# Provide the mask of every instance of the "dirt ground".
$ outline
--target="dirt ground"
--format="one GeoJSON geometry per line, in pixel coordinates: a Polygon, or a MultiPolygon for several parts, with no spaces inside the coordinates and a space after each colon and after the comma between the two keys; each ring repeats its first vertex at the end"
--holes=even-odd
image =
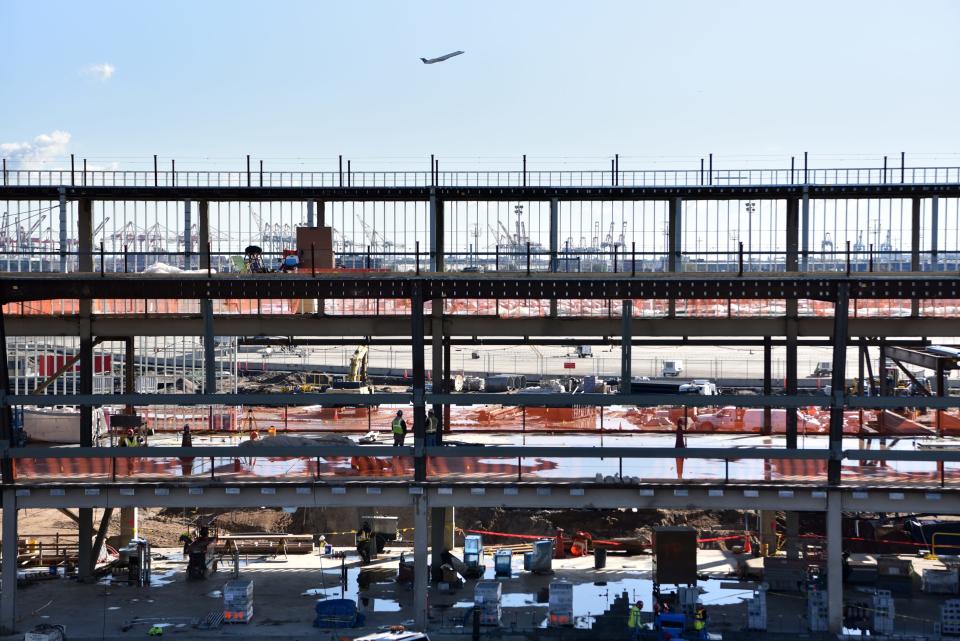
{"type": "MultiPolygon", "coordinates": [[[[628,537],[649,538],[650,527],[661,525],[689,525],[698,529],[702,535],[744,531],[744,514],[737,511],[710,512],[706,511],[632,510],[517,510],[460,508],[456,512],[457,527],[512,533],[552,536],[558,527],[571,534],[579,530],[586,530],[596,537],[628,537]]],[[[364,515],[354,508],[325,509],[321,508],[301,509],[291,514],[278,509],[261,509],[205,511],[175,509],[140,508],[140,534],[157,546],[176,546],[180,535],[189,529],[198,517],[216,514],[218,527],[226,533],[283,532],[302,534],[327,534],[332,543],[342,545],[351,543],[351,532],[364,515]]],[[[19,528],[20,537],[54,534],[69,535],[78,531],[75,522],[58,510],[21,510],[19,528]]],[[[413,528],[412,513],[397,513],[400,529],[413,528]]],[[[115,510],[107,537],[118,535],[120,528],[119,512],[115,510]]],[[[95,524],[99,523],[103,511],[94,510],[95,524]]],[[[814,524],[801,524],[802,530],[817,529],[814,524]]],[[[412,538],[411,534],[405,533],[404,538],[412,538]]]]}

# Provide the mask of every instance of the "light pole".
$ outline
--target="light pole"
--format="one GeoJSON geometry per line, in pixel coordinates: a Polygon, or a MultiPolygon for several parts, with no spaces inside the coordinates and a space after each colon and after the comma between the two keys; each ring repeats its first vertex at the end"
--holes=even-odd
{"type": "Polygon", "coordinates": [[[748,239],[747,244],[748,264],[752,265],[752,216],[756,209],[756,203],[749,201],[744,205],[748,216],[748,239]]]}

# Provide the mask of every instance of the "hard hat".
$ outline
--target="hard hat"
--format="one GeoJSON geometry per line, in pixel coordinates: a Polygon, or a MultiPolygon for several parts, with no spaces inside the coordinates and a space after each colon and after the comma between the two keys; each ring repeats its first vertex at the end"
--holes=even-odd
{"type": "Polygon", "coordinates": [[[402,416],[403,413],[402,410],[398,410],[397,413],[397,417],[402,416]]]}
{"type": "Polygon", "coordinates": [[[428,410],[428,415],[432,415],[434,414],[434,410],[433,409],[429,409],[431,410],[428,410]]]}
{"type": "Polygon", "coordinates": [[[190,429],[190,428],[189,424],[185,424],[183,427],[184,430],[189,431],[190,429]]]}
{"type": "Polygon", "coordinates": [[[134,436],[134,431],[132,428],[128,428],[126,431],[126,435],[129,436],[134,436]]]}
{"type": "Polygon", "coordinates": [[[259,436],[257,431],[252,431],[250,434],[250,439],[257,439],[260,437],[259,436]]]}

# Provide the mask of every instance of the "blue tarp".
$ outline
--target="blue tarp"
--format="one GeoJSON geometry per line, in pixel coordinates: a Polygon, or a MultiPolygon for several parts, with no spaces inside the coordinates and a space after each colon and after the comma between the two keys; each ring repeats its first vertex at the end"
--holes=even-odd
{"type": "Polygon", "coordinates": [[[313,625],[320,628],[348,628],[362,626],[366,618],[357,612],[357,605],[355,601],[348,599],[331,599],[317,602],[315,608],[317,616],[313,625]]]}

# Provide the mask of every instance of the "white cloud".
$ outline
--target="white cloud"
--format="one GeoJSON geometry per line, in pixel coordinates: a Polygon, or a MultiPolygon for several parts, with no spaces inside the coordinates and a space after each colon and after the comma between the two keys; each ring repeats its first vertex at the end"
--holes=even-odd
{"type": "Polygon", "coordinates": [[[56,130],[48,134],[42,134],[35,137],[32,142],[0,143],[0,156],[8,159],[15,165],[25,168],[40,166],[48,162],[67,155],[71,134],[64,131],[56,130]]]}
{"type": "Polygon", "coordinates": [[[115,66],[109,63],[99,63],[89,65],[82,70],[83,74],[105,82],[112,78],[116,70],[115,66]]]}

